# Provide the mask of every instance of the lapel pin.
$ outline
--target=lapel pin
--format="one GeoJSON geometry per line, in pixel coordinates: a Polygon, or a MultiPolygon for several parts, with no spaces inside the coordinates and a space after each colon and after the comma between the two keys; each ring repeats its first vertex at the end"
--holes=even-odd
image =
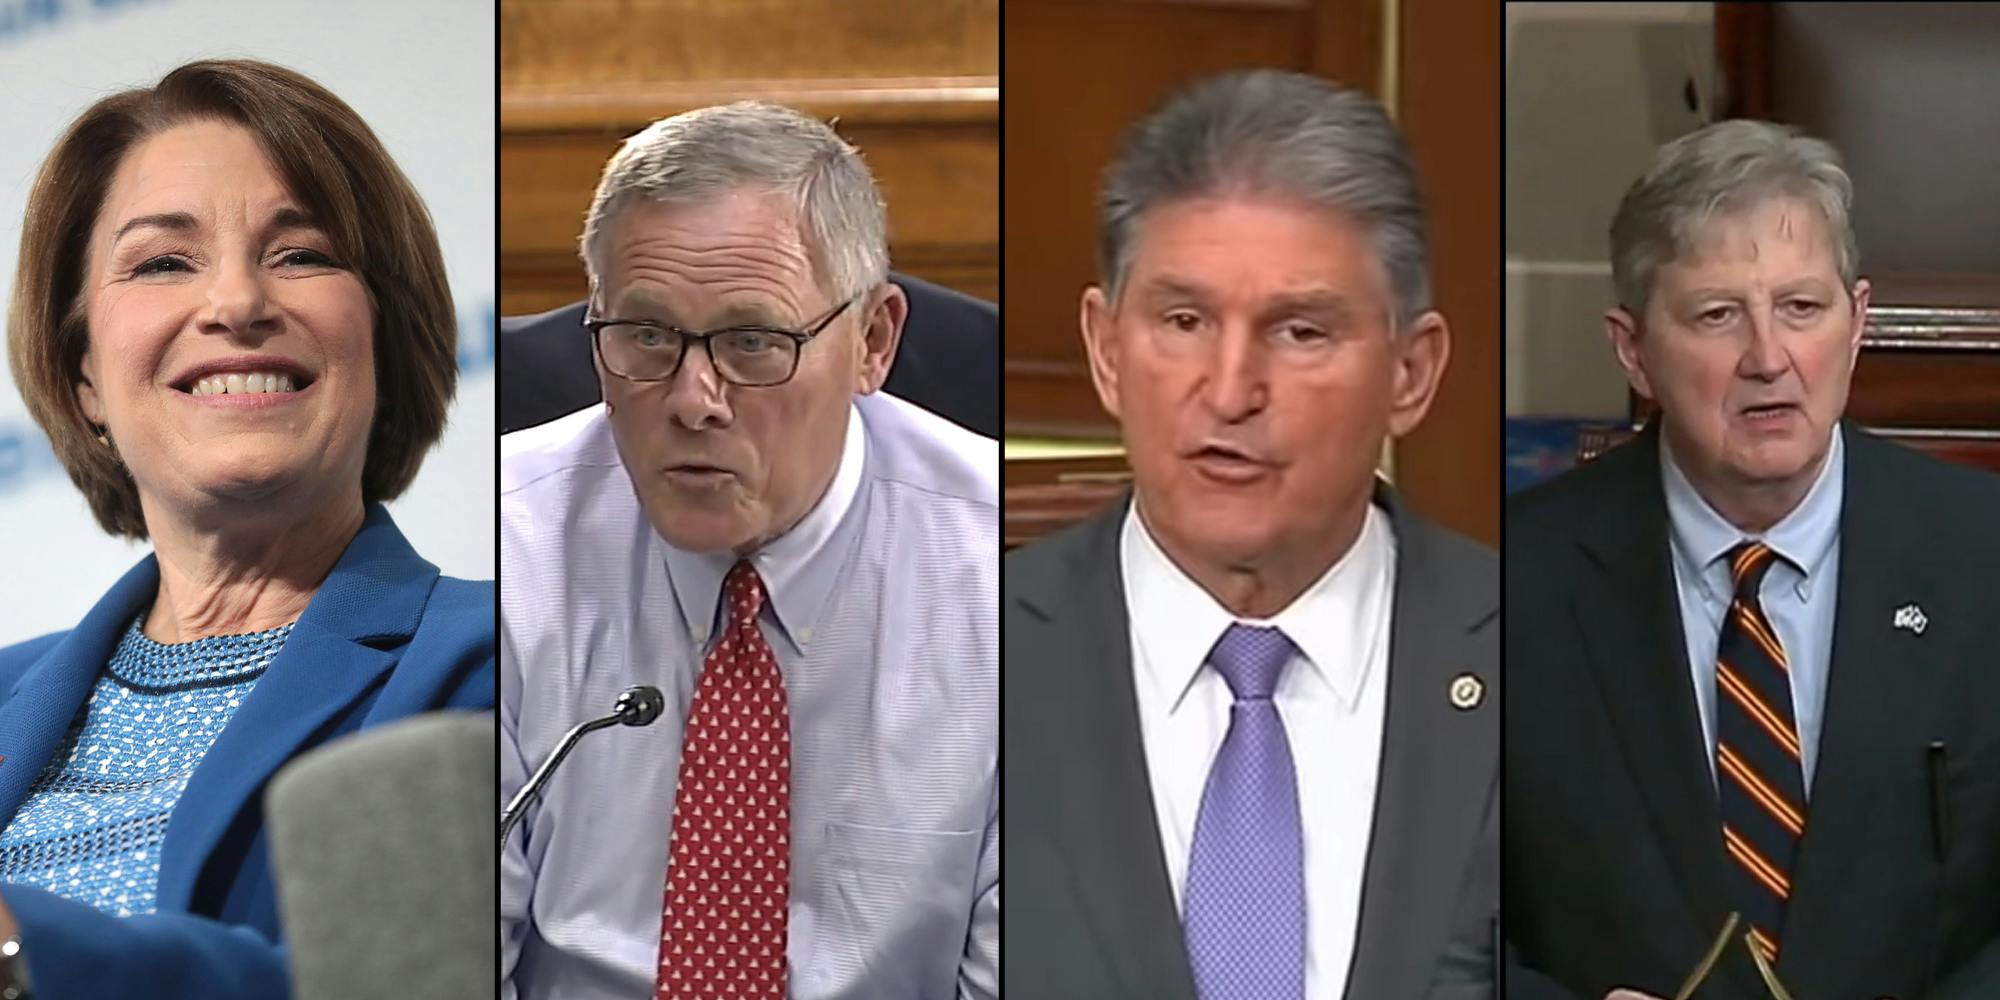
{"type": "Polygon", "coordinates": [[[1462,711],[1468,711],[1477,707],[1483,701],[1484,689],[1483,681],[1472,673],[1462,673],[1451,682],[1448,692],[1451,705],[1462,711]]]}
{"type": "Polygon", "coordinates": [[[1908,630],[1921,637],[1928,625],[1928,618],[1917,604],[1911,603],[1898,608],[1894,613],[1893,628],[1900,630],[1908,630]]]}

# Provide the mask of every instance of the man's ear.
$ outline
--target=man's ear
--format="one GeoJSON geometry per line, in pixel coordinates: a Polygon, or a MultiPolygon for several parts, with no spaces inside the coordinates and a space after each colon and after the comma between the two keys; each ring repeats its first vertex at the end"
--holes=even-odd
{"type": "Polygon", "coordinates": [[[1388,426],[1391,437],[1399,438],[1419,425],[1428,412],[1449,362],[1451,346],[1448,324],[1438,311],[1428,310],[1421,314],[1398,336],[1395,344],[1393,382],[1388,426]]]}
{"type": "MultiPolygon", "coordinates": [[[[584,334],[600,387],[600,398],[605,401],[608,413],[615,413],[615,403],[613,399],[614,378],[604,366],[596,344],[594,335],[585,330],[584,334]]],[[[584,321],[604,317],[605,304],[597,281],[593,277],[589,283],[589,292],[585,302],[584,321]]]]}
{"type": "Polygon", "coordinates": [[[1633,391],[1648,399],[1657,399],[1651,389],[1640,349],[1641,331],[1637,320],[1624,306],[1609,309],[1604,316],[1606,336],[1616,354],[1616,359],[1633,391]]]}
{"type": "Polygon", "coordinates": [[[1105,411],[1115,419],[1120,416],[1119,378],[1123,347],[1110,304],[1100,286],[1090,286],[1084,291],[1080,305],[1079,324],[1093,384],[1105,411]]]}
{"type": "Polygon", "coordinates": [[[892,368],[908,314],[908,299],[903,289],[892,282],[886,282],[874,292],[864,297],[860,304],[865,311],[860,329],[859,346],[861,360],[855,391],[859,394],[871,394],[879,390],[886,381],[892,368]]]}
{"type": "Polygon", "coordinates": [[[1858,354],[1865,333],[1867,313],[1869,307],[1872,291],[1872,285],[1866,278],[1858,279],[1851,292],[1852,304],[1850,343],[1850,369],[1858,360],[1858,354]]]}

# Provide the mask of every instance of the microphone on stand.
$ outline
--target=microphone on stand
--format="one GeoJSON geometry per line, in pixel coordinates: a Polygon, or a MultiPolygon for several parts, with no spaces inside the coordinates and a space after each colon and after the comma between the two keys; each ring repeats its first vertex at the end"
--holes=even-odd
{"type": "Polygon", "coordinates": [[[657,719],[664,707],[664,698],[658,688],[648,685],[637,685],[626,689],[619,695],[612,714],[580,723],[569,730],[554,750],[503,810],[499,831],[500,846],[503,851],[510,832],[524,814],[528,805],[582,736],[590,732],[616,725],[639,727],[649,725],[657,719]]]}

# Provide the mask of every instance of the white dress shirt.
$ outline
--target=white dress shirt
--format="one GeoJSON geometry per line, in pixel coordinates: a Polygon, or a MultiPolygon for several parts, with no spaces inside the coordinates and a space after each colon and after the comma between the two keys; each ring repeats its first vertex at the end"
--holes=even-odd
{"type": "MultiPolygon", "coordinates": [[[[770,595],[759,621],[785,678],[792,728],[792,878],[788,927],[788,995],[799,1000],[942,1000],[997,997],[999,896],[998,711],[998,444],[879,392],[855,400],[839,467],[826,494],[796,527],[750,556],[770,595]]],[[[502,1000],[634,1000],[652,996],[682,732],[707,648],[714,642],[721,585],[736,556],[677,551],[659,537],[642,511],[600,406],[502,439],[500,634],[501,799],[506,802],[575,722],[607,714],[621,689],[644,682],[662,689],[666,707],[652,726],[592,732],[578,744],[516,829],[501,859],[502,1000]]]]}
{"type": "Polygon", "coordinates": [[[1305,996],[1331,999],[1344,993],[1358,933],[1361,897],[1374,812],[1383,734],[1396,544],[1388,516],[1371,504],[1357,540],[1342,558],[1283,611],[1267,620],[1238,619],[1174,564],[1153,539],[1135,502],[1122,527],[1120,557],[1129,617],[1140,728],[1165,859],[1177,908],[1183,904],[1190,849],[1205,783],[1228,729],[1233,697],[1221,674],[1204,663],[1209,650],[1233,622],[1281,628],[1299,650],[1283,670],[1273,697],[1287,734],[1299,787],[1307,925],[1305,996]]]}

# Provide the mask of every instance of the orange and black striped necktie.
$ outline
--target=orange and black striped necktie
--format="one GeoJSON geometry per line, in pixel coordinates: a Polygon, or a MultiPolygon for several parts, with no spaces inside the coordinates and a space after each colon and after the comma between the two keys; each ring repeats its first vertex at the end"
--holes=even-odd
{"type": "Polygon", "coordinates": [[[1800,742],[1795,719],[1787,659],[1776,632],[1760,604],[1760,586],[1778,556],[1761,542],[1743,542],[1728,554],[1735,593],[1722,625],[1717,650],[1717,774],[1723,839],[1733,898],[1750,925],[1752,937],[1773,962],[1777,957],[1797,846],[1805,829],[1806,806],[1800,742]]]}

